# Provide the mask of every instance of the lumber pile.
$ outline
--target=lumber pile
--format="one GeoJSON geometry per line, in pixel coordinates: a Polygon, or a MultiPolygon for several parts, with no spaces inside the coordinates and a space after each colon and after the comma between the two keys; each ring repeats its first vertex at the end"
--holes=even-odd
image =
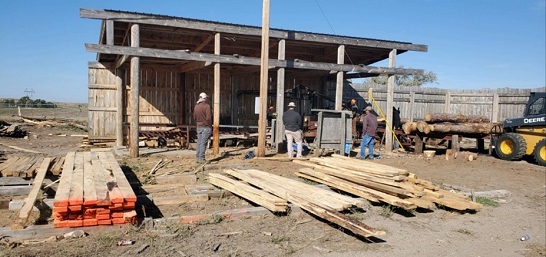
{"type": "Polygon", "coordinates": [[[74,227],[119,224],[131,222],[136,218],[135,205],[137,198],[123,172],[111,152],[71,152],[66,155],[62,169],[61,177],[54,200],[52,213],[54,227],[74,227]]]}
{"type": "Polygon", "coordinates": [[[364,203],[362,199],[353,198],[331,191],[290,179],[268,173],[260,170],[250,169],[246,170],[230,169],[224,169],[225,173],[243,182],[240,182],[222,175],[210,175],[209,180],[214,184],[252,201],[262,205],[270,210],[274,208],[284,208],[285,202],[287,201],[321,218],[345,228],[356,234],[366,237],[384,235],[385,232],[355,220],[339,212],[353,206],[362,206],[364,203]],[[243,189],[238,188],[246,183],[245,182],[266,192],[257,192],[258,190],[250,190],[248,185],[243,189]],[[226,182],[218,183],[219,179],[226,182]]]}
{"type": "Polygon", "coordinates": [[[0,136],[3,137],[17,137],[19,138],[27,136],[27,132],[19,128],[19,124],[10,124],[4,121],[0,121],[0,136]]]}
{"type": "Polygon", "coordinates": [[[485,116],[439,113],[435,113],[431,114],[425,114],[424,120],[415,122],[406,122],[401,126],[405,134],[414,134],[418,132],[426,134],[429,134],[433,132],[440,133],[465,134],[489,134],[492,128],[499,124],[497,123],[491,123],[489,119],[485,116]]]}
{"type": "MultiPolygon", "coordinates": [[[[44,159],[44,157],[38,156],[21,156],[9,155],[6,161],[0,163],[0,177],[12,177],[31,178],[35,176],[37,170],[44,159]]],[[[62,165],[62,158],[54,158],[51,163],[53,163],[48,170],[52,172],[54,175],[58,175],[60,172],[60,165],[62,165]]]]}
{"type": "Polygon", "coordinates": [[[312,158],[308,161],[302,161],[294,160],[294,162],[309,167],[300,169],[295,175],[324,184],[377,203],[386,203],[407,210],[411,210],[417,207],[434,211],[439,205],[462,211],[477,211],[484,207],[480,204],[471,201],[466,196],[448,191],[434,185],[429,181],[417,178],[416,175],[404,170],[368,161],[359,160],[339,155],[333,155],[332,157],[318,158],[312,158]]]}

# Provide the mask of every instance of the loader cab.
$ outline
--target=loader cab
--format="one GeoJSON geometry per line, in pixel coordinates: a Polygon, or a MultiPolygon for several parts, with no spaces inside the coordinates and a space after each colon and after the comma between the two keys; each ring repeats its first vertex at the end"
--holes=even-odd
{"type": "Polygon", "coordinates": [[[526,117],[538,115],[545,115],[546,113],[546,92],[532,92],[529,97],[529,99],[524,112],[524,117],[526,117]]]}

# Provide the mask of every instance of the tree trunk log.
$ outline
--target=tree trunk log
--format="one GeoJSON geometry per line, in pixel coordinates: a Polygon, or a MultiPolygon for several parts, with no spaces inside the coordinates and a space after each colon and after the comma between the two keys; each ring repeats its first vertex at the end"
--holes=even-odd
{"type": "Polygon", "coordinates": [[[415,122],[407,122],[402,125],[402,129],[406,135],[413,134],[417,131],[417,123],[415,122]]]}
{"type": "Polygon", "coordinates": [[[483,134],[490,134],[491,130],[497,123],[465,123],[461,124],[445,123],[431,124],[432,128],[431,130],[435,132],[450,133],[483,134]]]}
{"type": "Polygon", "coordinates": [[[417,121],[417,130],[418,130],[423,133],[428,134],[433,130],[429,124],[423,121],[419,121],[418,123],[417,121]]]}
{"type": "Polygon", "coordinates": [[[464,115],[460,114],[438,113],[432,113],[430,114],[426,114],[425,117],[425,121],[429,122],[430,123],[449,122],[460,123],[478,123],[482,122],[487,123],[491,121],[488,117],[476,115],[464,115]]]}

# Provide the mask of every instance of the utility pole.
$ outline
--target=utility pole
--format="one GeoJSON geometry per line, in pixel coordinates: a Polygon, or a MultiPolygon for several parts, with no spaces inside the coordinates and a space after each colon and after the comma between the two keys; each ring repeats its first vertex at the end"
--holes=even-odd
{"type": "Polygon", "coordinates": [[[265,157],[266,126],[267,99],[268,87],[268,61],[269,57],[268,53],[269,47],[269,12],[270,0],[263,0],[262,25],[262,35],[261,54],[260,87],[260,107],[258,125],[258,140],[257,157],[265,157]]]}

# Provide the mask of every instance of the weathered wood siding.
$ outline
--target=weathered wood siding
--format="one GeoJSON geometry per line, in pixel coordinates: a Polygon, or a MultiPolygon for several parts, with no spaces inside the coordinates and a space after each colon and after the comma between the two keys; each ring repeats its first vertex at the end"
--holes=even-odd
{"type": "Polygon", "coordinates": [[[116,76],[113,71],[113,70],[99,63],[91,62],[88,67],[88,125],[89,123],[88,134],[90,139],[115,139],[116,119],[116,99],[117,95],[116,86],[116,76]]]}
{"type": "MultiPolygon", "coordinates": [[[[512,89],[508,88],[498,89],[462,90],[450,90],[434,88],[410,87],[396,86],[394,92],[394,107],[400,108],[402,118],[417,120],[423,120],[426,113],[446,113],[470,115],[482,115],[488,117],[492,120],[502,121],[507,118],[519,117],[523,115],[523,111],[530,91],[546,91],[542,88],[534,89],[512,89]],[[494,104],[494,96],[498,95],[499,102],[497,107],[494,104]],[[494,108],[498,108],[498,117],[493,117],[493,113],[494,108]]],[[[361,109],[365,101],[370,103],[368,93],[371,87],[372,97],[379,106],[381,111],[386,114],[386,108],[387,86],[381,85],[372,85],[365,83],[345,84],[343,98],[345,103],[352,98],[356,98],[361,109]]],[[[375,103],[373,108],[377,109],[375,103]]]]}

